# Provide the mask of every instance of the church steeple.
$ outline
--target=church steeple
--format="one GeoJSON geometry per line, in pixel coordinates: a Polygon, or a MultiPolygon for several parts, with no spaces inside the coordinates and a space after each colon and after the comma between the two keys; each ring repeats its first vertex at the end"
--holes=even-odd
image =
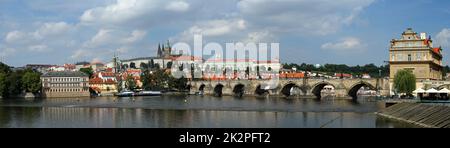
{"type": "Polygon", "coordinates": [[[162,57],[162,52],[161,45],[159,42],[158,47],[157,56],[160,57],[162,57]]]}
{"type": "Polygon", "coordinates": [[[167,48],[171,49],[169,48],[171,48],[170,42],[171,41],[167,40],[167,48]]]}

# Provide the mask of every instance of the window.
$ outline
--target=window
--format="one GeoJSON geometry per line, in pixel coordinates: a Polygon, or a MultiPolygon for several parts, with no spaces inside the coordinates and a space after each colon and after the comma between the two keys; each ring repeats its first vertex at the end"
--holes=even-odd
{"type": "Polygon", "coordinates": [[[420,52],[416,54],[416,59],[417,61],[421,61],[421,53],[420,52]]]}
{"type": "Polygon", "coordinates": [[[392,54],[392,61],[395,61],[395,54],[392,54]]]}
{"type": "Polygon", "coordinates": [[[412,59],[411,54],[408,54],[408,61],[412,61],[412,59]]]}

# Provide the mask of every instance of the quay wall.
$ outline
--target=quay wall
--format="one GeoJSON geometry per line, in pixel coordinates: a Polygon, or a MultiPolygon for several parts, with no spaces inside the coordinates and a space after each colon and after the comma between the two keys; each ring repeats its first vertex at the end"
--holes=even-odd
{"type": "Polygon", "coordinates": [[[450,128],[450,107],[443,105],[435,105],[419,103],[398,103],[387,108],[375,114],[379,115],[379,116],[400,121],[420,126],[420,127],[433,128],[450,128]]]}

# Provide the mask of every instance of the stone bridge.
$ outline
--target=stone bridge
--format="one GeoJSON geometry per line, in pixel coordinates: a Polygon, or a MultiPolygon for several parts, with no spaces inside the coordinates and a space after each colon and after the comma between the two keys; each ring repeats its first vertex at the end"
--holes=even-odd
{"type": "Polygon", "coordinates": [[[321,98],[322,91],[326,85],[330,85],[334,87],[334,95],[337,97],[347,97],[357,99],[357,93],[360,88],[365,87],[378,91],[379,95],[385,96],[389,96],[390,89],[389,88],[389,79],[281,79],[268,86],[270,84],[268,80],[236,80],[214,81],[194,81],[188,82],[190,88],[190,93],[202,93],[206,95],[211,95],[220,96],[224,95],[229,96],[235,95],[236,96],[262,96],[266,95],[277,96],[286,96],[284,97],[297,96],[314,97],[321,98]]]}

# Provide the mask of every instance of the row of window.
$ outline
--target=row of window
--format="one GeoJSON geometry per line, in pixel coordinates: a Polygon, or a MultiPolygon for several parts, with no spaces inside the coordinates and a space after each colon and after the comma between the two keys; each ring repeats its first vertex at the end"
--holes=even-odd
{"type": "Polygon", "coordinates": [[[414,54],[392,54],[391,60],[394,61],[422,61],[427,60],[426,55],[425,53],[418,53],[414,54]]]}
{"type": "Polygon", "coordinates": [[[424,42],[397,42],[394,47],[420,47],[424,46],[423,43],[424,42]]]}
{"type": "Polygon", "coordinates": [[[87,91],[87,89],[51,89],[47,90],[47,92],[76,92],[87,91]]]}
{"type": "Polygon", "coordinates": [[[45,78],[44,81],[60,82],[76,82],[83,81],[87,81],[87,78],[45,78]]]}
{"type": "MultiPolygon", "coordinates": [[[[50,84],[50,87],[80,87],[81,86],[80,83],[66,83],[68,84],[64,83],[62,84],[50,84]]],[[[86,86],[86,84],[85,82],[83,86],[86,86]]]]}

